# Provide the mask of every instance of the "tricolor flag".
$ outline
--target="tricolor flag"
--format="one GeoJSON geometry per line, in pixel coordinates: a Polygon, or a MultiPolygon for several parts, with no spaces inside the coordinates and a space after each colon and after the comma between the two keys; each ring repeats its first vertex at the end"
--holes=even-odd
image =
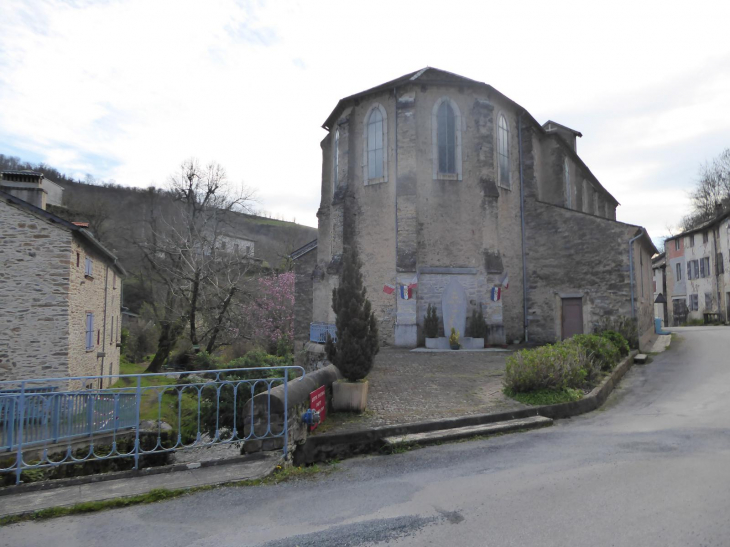
{"type": "Polygon", "coordinates": [[[493,287],[491,290],[491,300],[496,302],[500,300],[501,296],[501,288],[499,287],[493,287]]]}
{"type": "Polygon", "coordinates": [[[501,287],[505,289],[508,289],[509,285],[509,277],[507,273],[505,271],[505,274],[500,283],[501,287]]]}
{"type": "Polygon", "coordinates": [[[384,292],[387,294],[393,294],[394,290],[395,292],[395,288],[393,285],[385,284],[383,288],[383,292],[384,292]]]}
{"type": "Polygon", "coordinates": [[[416,275],[411,281],[408,287],[411,291],[417,289],[418,285],[418,276],[416,275]]]}

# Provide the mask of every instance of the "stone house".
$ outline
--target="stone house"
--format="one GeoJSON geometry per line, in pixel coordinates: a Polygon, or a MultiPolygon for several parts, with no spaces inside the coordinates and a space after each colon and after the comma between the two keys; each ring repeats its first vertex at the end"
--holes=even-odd
{"type": "Polygon", "coordinates": [[[423,322],[428,304],[435,304],[444,330],[442,302],[446,290],[463,294],[466,316],[480,309],[486,318],[489,344],[502,344],[515,341],[550,342],[581,332],[590,332],[601,317],[636,316],[642,336],[652,330],[651,256],[657,252],[644,228],[615,221],[618,201],[606,190],[577,154],[577,139],[581,133],[551,120],[541,125],[525,109],[489,85],[437,69],[426,68],[340,100],[323,125],[328,134],[321,143],[323,161],[316,262],[312,270],[312,323],[334,323],[330,294],[337,283],[343,248],[356,244],[363,263],[363,277],[378,320],[383,343],[412,348],[423,342],[423,322]]]}
{"type": "Polygon", "coordinates": [[[666,239],[665,244],[666,253],[670,263],[666,268],[667,282],[667,296],[670,322],[675,325],[680,325],[689,320],[699,320],[704,318],[706,314],[717,314],[714,318],[725,322],[730,320],[728,313],[730,309],[730,261],[730,211],[718,210],[714,218],[693,229],[666,239]]]}
{"type": "Polygon", "coordinates": [[[654,309],[654,317],[662,320],[665,326],[668,321],[666,290],[666,253],[663,252],[653,257],[652,261],[654,309]]]}
{"type": "MultiPolygon", "coordinates": [[[[0,379],[5,380],[118,374],[120,361],[122,281],[125,271],[112,253],[95,240],[91,232],[45,211],[45,194],[37,179],[35,187],[0,186],[0,379]],[[33,201],[21,199],[18,194],[33,201]]],[[[103,386],[95,382],[74,382],[73,387],[107,387],[112,381],[106,380],[103,386]]]]}

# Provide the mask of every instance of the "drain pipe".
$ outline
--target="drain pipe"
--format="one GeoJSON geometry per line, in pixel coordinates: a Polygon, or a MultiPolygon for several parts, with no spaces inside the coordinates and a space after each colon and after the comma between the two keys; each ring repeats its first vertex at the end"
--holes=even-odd
{"type": "Polygon", "coordinates": [[[522,117],[523,111],[518,114],[518,139],[519,161],[520,193],[521,238],[522,270],[523,299],[524,339],[526,344],[529,340],[528,325],[528,295],[527,274],[526,261],[525,238],[524,182],[523,167],[522,129],[522,117]]]}
{"type": "Polygon", "coordinates": [[[632,318],[636,319],[635,298],[635,283],[634,274],[633,251],[633,243],[640,238],[646,233],[642,226],[640,233],[629,241],[629,255],[631,298],[632,318]]]}

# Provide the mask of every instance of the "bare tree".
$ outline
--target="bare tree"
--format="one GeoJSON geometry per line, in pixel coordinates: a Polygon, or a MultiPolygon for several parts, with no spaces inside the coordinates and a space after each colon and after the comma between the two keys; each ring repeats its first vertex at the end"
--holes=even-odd
{"type": "Polygon", "coordinates": [[[255,268],[256,263],[246,250],[237,250],[234,244],[236,238],[231,232],[229,220],[232,211],[247,211],[254,194],[242,186],[237,192],[231,188],[224,169],[214,162],[202,168],[196,160],[187,160],[170,180],[168,190],[174,200],[164,213],[160,212],[150,219],[150,232],[141,243],[149,267],[165,289],[164,310],[165,322],[161,324],[160,350],[164,357],[154,359],[150,367],[160,367],[172,347],[170,343],[182,329],[187,329],[188,337],[196,352],[205,344],[205,351],[212,352],[229,333],[241,332],[240,325],[235,325],[231,311],[233,301],[243,292],[243,281],[255,268]]]}
{"type": "Polygon", "coordinates": [[[703,165],[700,170],[700,176],[695,188],[690,194],[693,212],[683,220],[683,229],[691,229],[715,216],[719,206],[730,209],[730,147],[710,162],[703,165]]]}

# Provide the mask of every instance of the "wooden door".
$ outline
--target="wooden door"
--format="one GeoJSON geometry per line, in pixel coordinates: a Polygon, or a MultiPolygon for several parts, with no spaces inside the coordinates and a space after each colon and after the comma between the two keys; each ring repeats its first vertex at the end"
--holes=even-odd
{"type": "Polygon", "coordinates": [[[563,340],[571,337],[576,334],[583,334],[583,327],[582,298],[564,298],[562,301],[562,338],[563,340]]]}

